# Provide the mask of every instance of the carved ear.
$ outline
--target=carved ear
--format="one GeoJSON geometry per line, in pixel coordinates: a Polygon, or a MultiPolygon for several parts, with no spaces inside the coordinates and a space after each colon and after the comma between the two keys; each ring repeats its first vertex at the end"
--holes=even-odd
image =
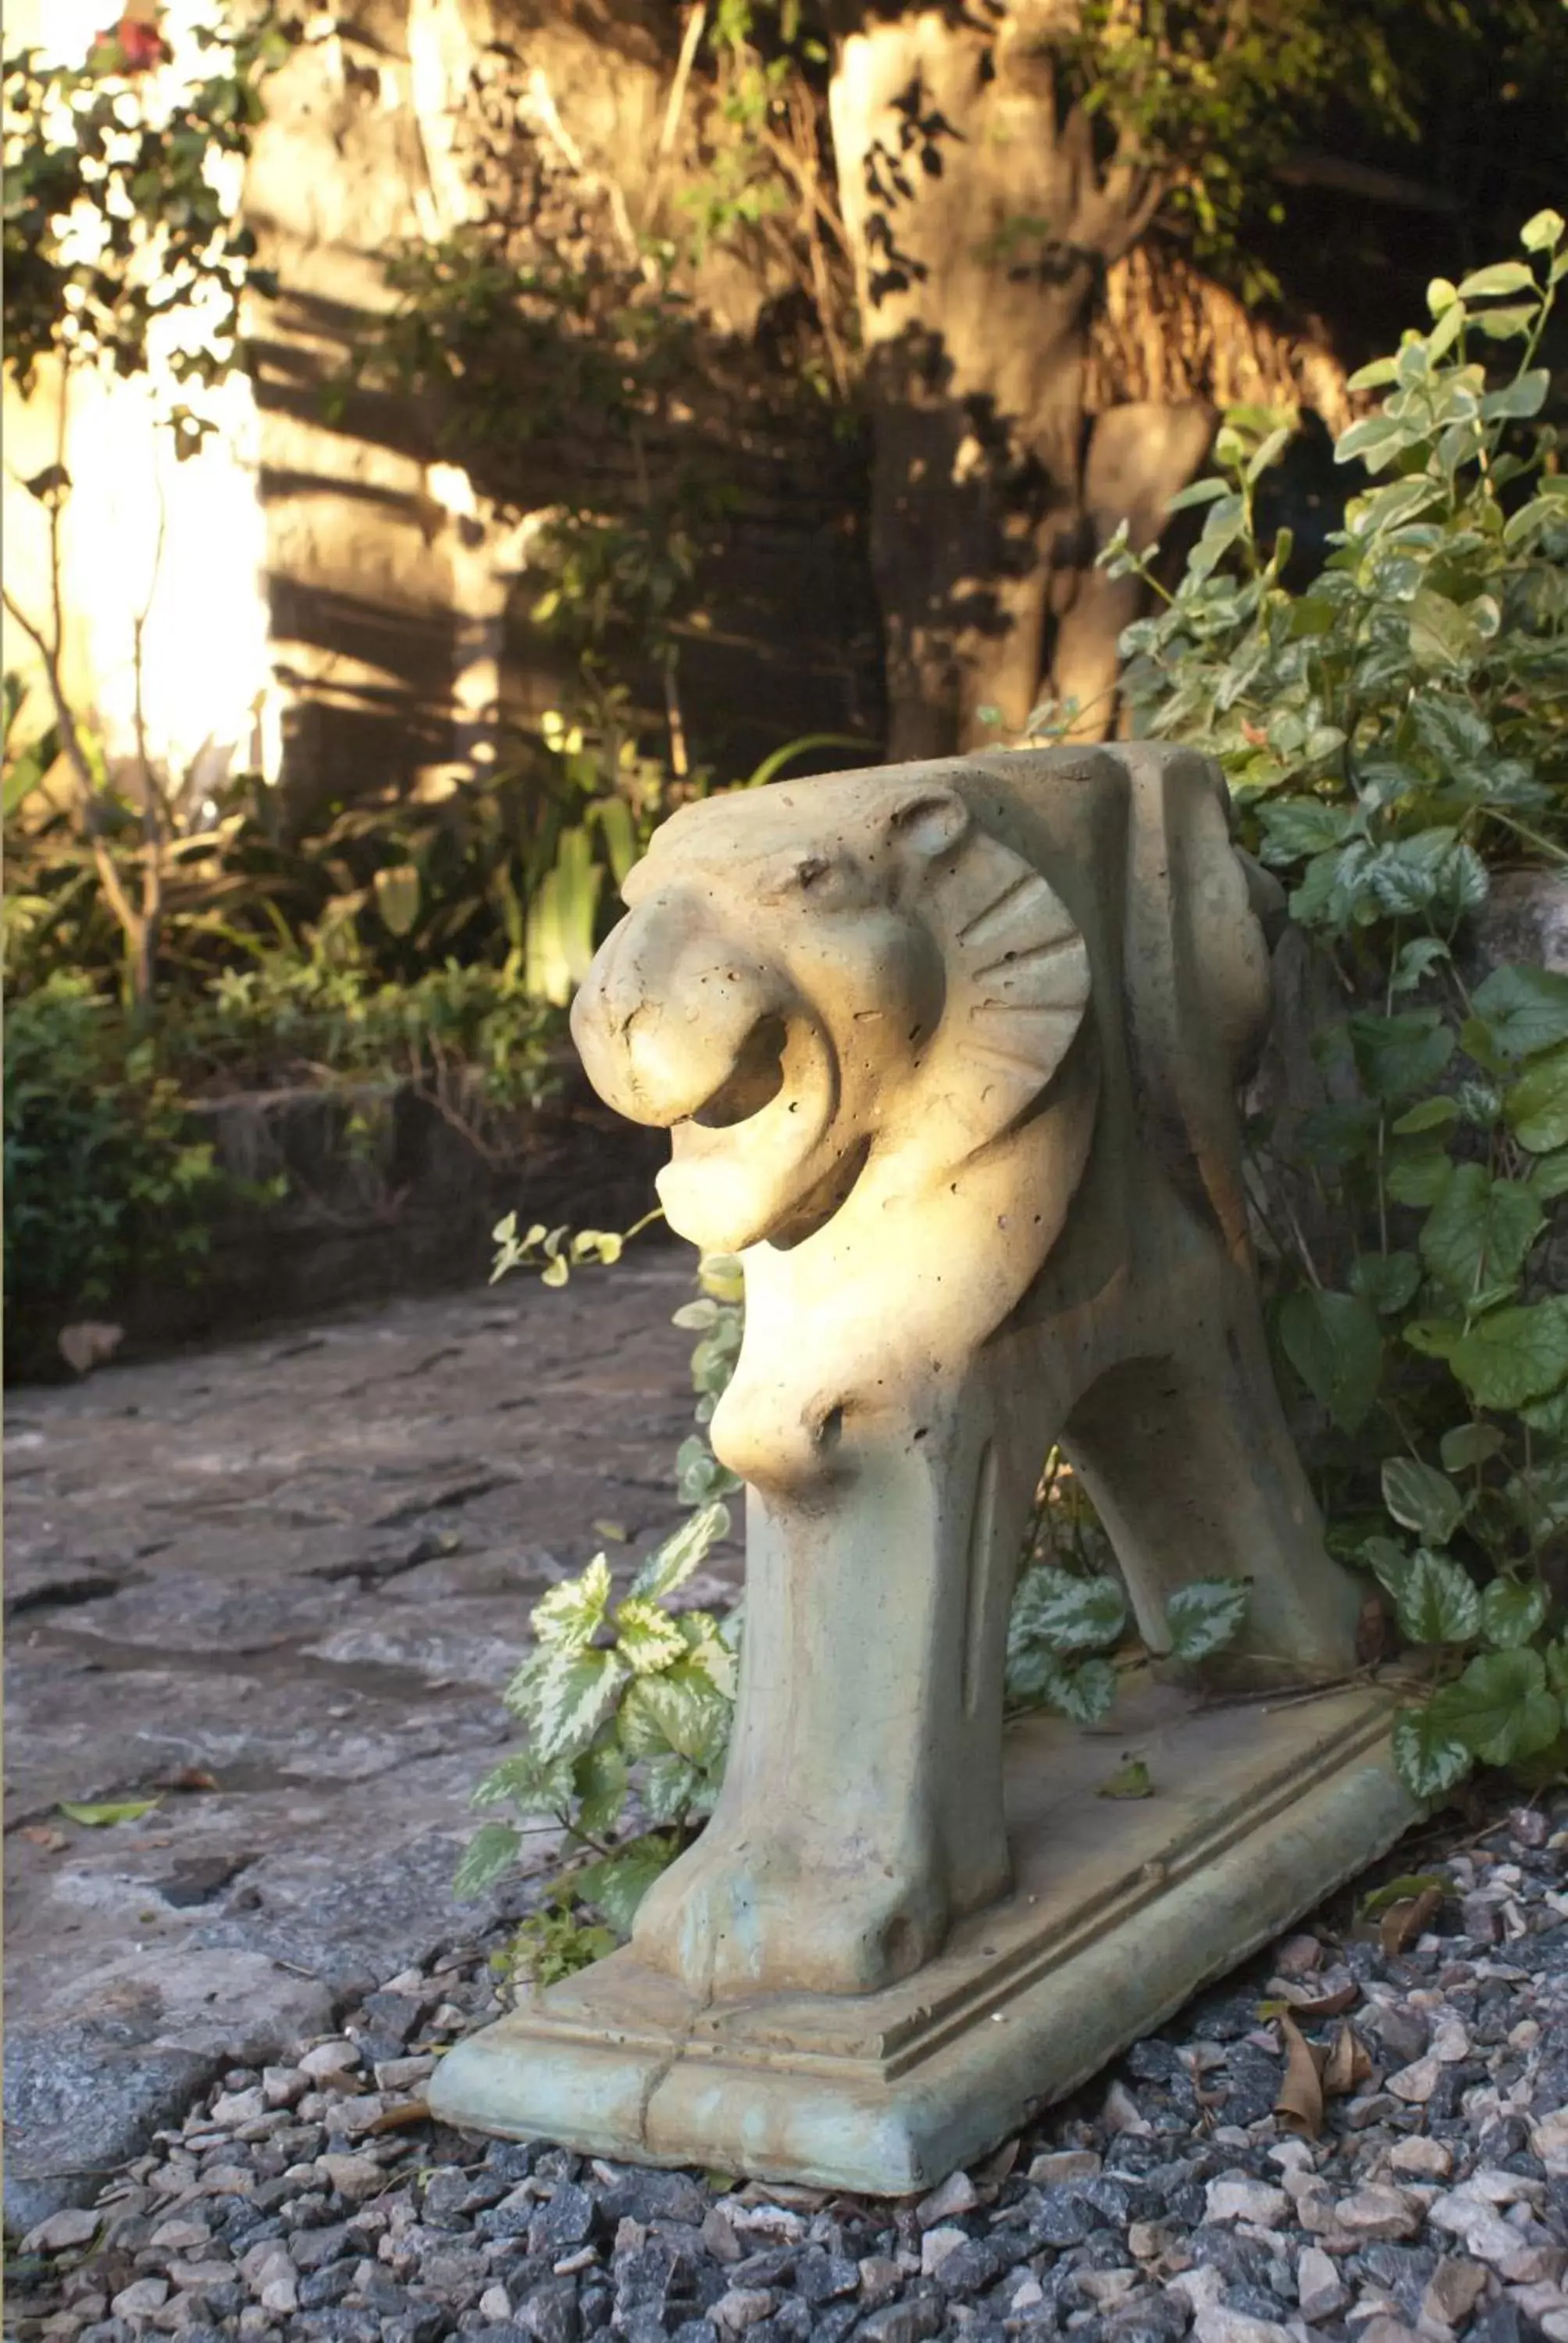
{"type": "Polygon", "coordinates": [[[889,839],[928,860],[935,860],[956,845],[964,836],[970,825],[970,811],[963,799],[951,790],[930,788],[917,790],[894,807],[889,818],[889,839]]]}

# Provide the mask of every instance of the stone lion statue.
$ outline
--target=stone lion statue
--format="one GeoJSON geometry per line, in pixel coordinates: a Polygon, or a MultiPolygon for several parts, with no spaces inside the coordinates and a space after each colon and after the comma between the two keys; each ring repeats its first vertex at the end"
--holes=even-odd
{"type": "Polygon", "coordinates": [[[1010,1877],[1000,1784],[1004,1644],[1017,1556],[1044,1453],[1059,1438],[1097,1503],[1151,1649],[1165,1647],[1164,1600],[1191,1578],[1231,1572],[1253,1583],[1245,1638],[1222,1664],[1250,1686],[1348,1674],[1360,1598],[1332,1562],[1271,1381],[1249,1249],[1235,1099],[1269,1023],[1268,883],[1231,846],[1221,777],[1194,753],[1145,746],[1010,752],[776,784],[685,808],[658,831],[573,1011],[573,1033],[595,1087],[628,1117],[672,1130],[660,1194],[671,1225],[704,1250],[739,1252],[747,1278],[745,1347],[711,1428],[717,1453],[749,1483],[747,1632],[736,1732],[719,1805],[704,1835],[647,1896],[633,1945],[701,1996],[876,1989],[930,1959],[955,1918],[1004,1894],[1010,1877]]]}

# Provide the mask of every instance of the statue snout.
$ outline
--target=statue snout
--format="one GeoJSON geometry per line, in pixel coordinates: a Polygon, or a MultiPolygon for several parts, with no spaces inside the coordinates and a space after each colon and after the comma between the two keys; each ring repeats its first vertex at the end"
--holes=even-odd
{"type": "Polygon", "coordinates": [[[777,970],[761,968],[740,949],[729,953],[712,931],[711,905],[689,902],[676,891],[643,901],[621,921],[598,953],[570,1011],[571,1034],[591,1083],[607,1103],[632,1121],[666,1127],[697,1115],[757,1052],[756,1037],[791,1006],[789,988],[777,970]]]}

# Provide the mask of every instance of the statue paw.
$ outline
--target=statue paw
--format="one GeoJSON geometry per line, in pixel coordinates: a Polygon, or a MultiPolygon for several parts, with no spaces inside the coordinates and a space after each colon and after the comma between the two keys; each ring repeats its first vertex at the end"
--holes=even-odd
{"type": "Polygon", "coordinates": [[[939,1952],[950,1920],[947,1896],[930,1875],[872,1863],[849,1870],[839,1847],[815,1862],[799,1842],[746,1832],[718,1838],[710,1829],[648,1892],[637,1916],[632,1940],[640,1958],[674,1975],[706,2000],[796,1991],[860,1995],[892,1985],[939,1952]]]}

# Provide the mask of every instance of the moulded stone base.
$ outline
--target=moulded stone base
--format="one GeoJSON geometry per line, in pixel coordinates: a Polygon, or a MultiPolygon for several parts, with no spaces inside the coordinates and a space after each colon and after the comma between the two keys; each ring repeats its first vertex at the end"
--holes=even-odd
{"type": "Polygon", "coordinates": [[[863,1997],[787,1995],[699,2005],[672,1979],[621,1950],[457,2046],[441,2063],[429,2094],[433,2111],[451,2124],[652,2164],[693,2164],[753,2177],[898,2196],[934,2185],[1073,2088],[1392,1845],[1420,1814],[1393,1775],[1387,1739],[1393,1694],[1381,1686],[1205,1706],[1173,1690],[1144,1682],[1095,1733],[1041,1717],[1009,1734],[1008,1805],[1016,1885],[1010,1897],[957,1927],[941,1956],[898,1986],[863,1997]],[[1148,1799],[1112,1799],[1096,1795],[1131,1754],[1144,1760],[1155,1788],[1148,1799]]]}

